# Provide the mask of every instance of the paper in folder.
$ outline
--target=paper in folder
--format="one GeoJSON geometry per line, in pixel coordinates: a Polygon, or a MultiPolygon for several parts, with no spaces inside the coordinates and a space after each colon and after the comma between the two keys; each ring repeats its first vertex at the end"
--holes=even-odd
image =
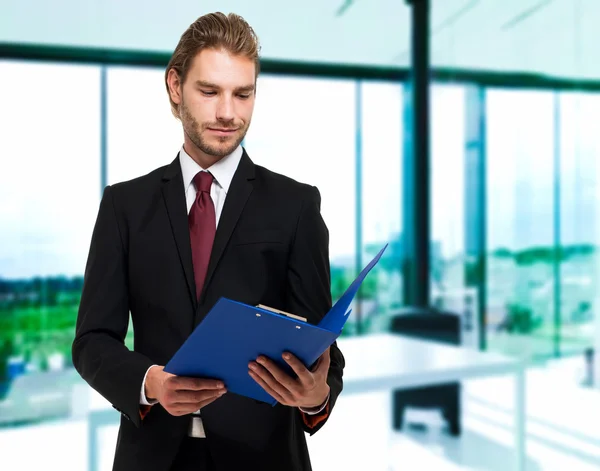
{"type": "Polygon", "coordinates": [[[278,402],[248,375],[248,364],[260,355],[266,355],[290,375],[296,376],[281,356],[286,351],[294,354],[309,368],[339,336],[350,313],[350,306],[365,277],[378,262],[386,248],[387,244],[361,272],[318,325],[312,325],[298,318],[260,307],[248,305],[225,298],[220,299],[172,358],[165,367],[166,372],[180,376],[212,378],[222,380],[228,391],[274,405],[278,402]]]}

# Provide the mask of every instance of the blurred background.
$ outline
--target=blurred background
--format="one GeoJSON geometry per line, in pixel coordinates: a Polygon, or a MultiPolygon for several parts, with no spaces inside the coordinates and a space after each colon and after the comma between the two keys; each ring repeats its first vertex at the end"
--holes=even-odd
{"type": "Polygon", "coordinates": [[[600,470],[600,358],[593,362],[600,343],[599,289],[600,197],[600,32],[600,3],[596,0],[391,0],[224,1],[56,0],[0,0],[0,437],[0,469],[110,470],[119,415],[82,381],[72,367],[70,351],[91,235],[103,187],[144,174],[173,160],[182,144],[181,124],[172,117],[163,80],[165,67],[181,34],[198,16],[213,11],[240,13],[256,30],[262,45],[262,67],[253,122],[244,144],[254,162],[320,188],[323,216],[330,230],[331,282],[334,301],[385,242],[391,245],[361,290],[340,341],[341,350],[369,346],[394,369],[395,388],[362,386],[358,367],[326,428],[309,440],[315,469],[428,470],[509,470],[524,465],[530,470],[600,470]],[[405,382],[404,368],[420,375],[418,383],[405,382]],[[484,362],[494,360],[505,366],[487,371],[484,362]],[[526,379],[521,411],[519,373],[526,379]],[[525,449],[519,446],[519,420],[523,426],[525,449]],[[398,345],[384,350],[390,337],[398,345]]]}

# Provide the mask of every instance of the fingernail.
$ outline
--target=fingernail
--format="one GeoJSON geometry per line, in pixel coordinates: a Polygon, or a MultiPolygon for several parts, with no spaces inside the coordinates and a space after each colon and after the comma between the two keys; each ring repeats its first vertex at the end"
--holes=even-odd
{"type": "Polygon", "coordinates": [[[285,360],[289,360],[291,358],[289,354],[288,353],[284,353],[283,356],[283,357],[285,360]]]}
{"type": "Polygon", "coordinates": [[[260,364],[264,363],[264,358],[262,357],[260,357],[257,359],[258,363],[262,363],[260,364]]]}
{"type": "Polygon", "coordinates": [[[256,365],[252,363],[250,363],[249,366],[249,368],[253,369],[252,370],[256,369],[256,365]]]}

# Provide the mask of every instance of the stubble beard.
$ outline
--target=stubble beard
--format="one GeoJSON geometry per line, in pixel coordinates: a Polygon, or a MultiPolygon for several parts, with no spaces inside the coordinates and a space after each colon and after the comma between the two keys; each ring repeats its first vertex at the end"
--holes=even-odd
{"type": "Polygon", "coordinates": [[[237,132],[234,138],[226,136],[220,136],[216,139],[222,144],[230,142],[230,145],[220,146],[213,145],[206,140],[203,135],[203,131],[210,125],[222,128],[236,128],[232,123],[219,122],[215,123],[204,123],[201,125],[191,113],[188,107],[182,102],[180,109],[180,115],[185,133],[195,146],[204,153],[213,157],[222,158],[232,153],[240,144],[244,138],[249,127],[249,122],[245,123],[237,132]]]}

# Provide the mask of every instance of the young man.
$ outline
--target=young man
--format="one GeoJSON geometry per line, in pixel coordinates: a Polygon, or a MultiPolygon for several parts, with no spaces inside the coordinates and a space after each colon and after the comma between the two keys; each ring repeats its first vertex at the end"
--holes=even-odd
{"type": "Polygon", "coordinates": [[[253,305],[261,303],[306,317],[316,324],[331,307],[328,249],[328,231],[320,215],[320,195],[317,189],[274,173],[254,164],[240,144],[250,125],[255,100],[259,58],[259,44],[252,29],[240,16],[216,13],[201,17],[184,33],[168,65],[165,79],[173,114],[182,121],[184,145],[172,163],[138,179],[105,188],[91,243],[73,349],[73,361],[80,375],[122,413],[114,466],[114,471],[251,470],[311,470],[304,432],[313,434],[325,423],[342,389],[343,356],[334,343],[311,370],[294,358],[285,359],[297,373],[297,379],[287,375],[266,357],[249,363],[248,374],[279,402],[275,407],[227,392],[225,386],[212,379],[175,377],[162,371],[168,361],[221,296],[253,305]],[[128,350],[124,344],[130,312],[134,329],[134,351],[128,350]]]}

